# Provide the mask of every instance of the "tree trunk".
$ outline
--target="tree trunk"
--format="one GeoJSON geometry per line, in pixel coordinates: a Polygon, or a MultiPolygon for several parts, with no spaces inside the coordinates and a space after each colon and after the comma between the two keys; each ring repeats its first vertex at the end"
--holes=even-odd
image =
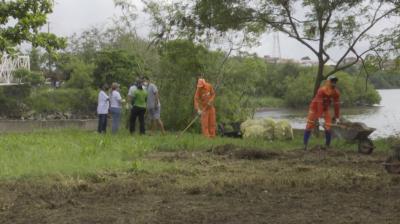
{"type": "Polygon", "coordinates": [[[314,88],[313,96],[315,96],[317,93],[321,83],[323,81],[324,77],[323,75],[324,71],[324,64],[322,60],[318,60],[321,62],[319,62],[318,71],[315,83],[314,88]]]}

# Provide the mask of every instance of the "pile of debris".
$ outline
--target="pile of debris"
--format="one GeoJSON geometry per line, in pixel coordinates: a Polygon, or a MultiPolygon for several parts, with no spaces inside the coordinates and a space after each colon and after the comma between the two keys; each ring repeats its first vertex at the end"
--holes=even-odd
{"type": "Polygon", "coordinates": [[[274,120],[270,118],[265,118],[263,119],[249,119],[242,123],[240,128],[244,138],[261,138],[267,140],[293,140],[294,136],[293,135],[293,130],[288,120],[274,120]]]}

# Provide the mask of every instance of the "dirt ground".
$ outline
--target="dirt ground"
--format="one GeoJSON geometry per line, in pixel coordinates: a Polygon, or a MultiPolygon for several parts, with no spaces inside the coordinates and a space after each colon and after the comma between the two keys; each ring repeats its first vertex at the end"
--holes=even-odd
{"type": "Polygon", "coordinates": [[[317,149],[305,153],[299,150],[291,152],[268,151],[255,149],[240,149],[230,145],[197,152],[159,152],[150,154],[140,161],[128,172],[107,172],[82,178],[51,177],[47,180],[29,180],[7,181],[0,183],[0,223],[184,223],[347,223],[400,223],[400,176],[387,174],[381,164],[387,156],[377,154],[369,156],[333,151],[326,153],[317,149]]]}

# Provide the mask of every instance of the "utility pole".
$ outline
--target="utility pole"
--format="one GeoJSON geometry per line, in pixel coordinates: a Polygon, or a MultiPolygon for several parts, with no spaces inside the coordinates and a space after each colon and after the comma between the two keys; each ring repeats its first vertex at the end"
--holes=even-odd
{"type": "Polygon", "coordinates": [[[276,59],[281,59],[281,50],[280,41],[279,32],[277,32],[273,34],[273,50],[272,57],[274,57],[276,59]]]}

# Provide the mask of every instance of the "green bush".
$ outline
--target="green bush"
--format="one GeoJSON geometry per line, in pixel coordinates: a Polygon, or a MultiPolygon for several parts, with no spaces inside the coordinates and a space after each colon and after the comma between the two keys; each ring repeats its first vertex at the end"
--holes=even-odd
{"type": "Polygon", "coordinates": [[[121,50],[103,50],[97,53],[97,57],[95,63],[96,67],[94,68],[93,75],[94,86],[99,87],[106,83],[110,84],[114,82],[117,82],[123,86],[129,86],[134,82],[136,77],[140,70],[138,64],[136,57],[131,53],[123,49],[121,50]]]}
{"type": "Polygon", "coordinates": [[[19,85],[15,86],[1,86],[0,89],[0,103],[1,107],[0,114],[2,116],[6,116],[10,118],[20,118],[24,112],[28,110],[28,105],[27,107],[26,102],[31,92],[31,86],[29,85],[19,85]]]}
{"type": "Polygon", "coordinates": [[[59,112],[70,112],[74,114],[96,114],[97,98],[97,91],[90,88],[80,89],[69,89],[65,88],[57,89],[49,89],[41,89],[35,92],[30,98],[30,106],[35,112],[45,114],[59,112]]]}
{"type": "Polygon", "coordinates": [[[20,83],[22,83],[33,86],[39,86],[44,84],[45,82],[45,78],[43,74],[41,72],[31,71],[24,69],[19,69],[15,71],[14,70],[13,76],[14,74],[14,78],[18,79],[20,83]]]}
{"type": "Polygon", "coordinates": [[[76,88],[80,89],[87,88],[91,86],[93,81],[92,75],[94,70],[94,65],[92,64],[87,64],[79,60],[74,59],[76,60],[71,60],[71,62],[69,62],[68,67],[70,70],[70,77],[68,81],[66,82],[66,86],[70,88],[76,88]]]}

